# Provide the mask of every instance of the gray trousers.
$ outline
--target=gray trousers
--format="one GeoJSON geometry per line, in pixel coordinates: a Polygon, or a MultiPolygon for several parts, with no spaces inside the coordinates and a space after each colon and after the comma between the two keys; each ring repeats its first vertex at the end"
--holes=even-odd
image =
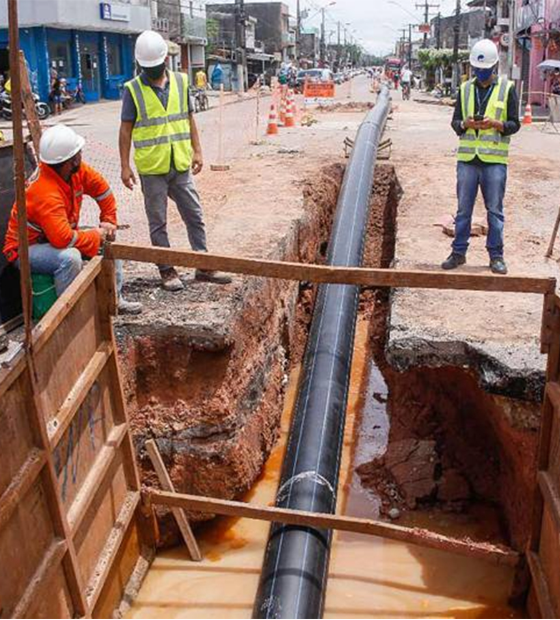
{"type": "MultiPolygon", "coordinates": [[[[206,235],[200,198],[195,186],[192,173],[190,169],[185,172],[178,172],[173,166],[167,175],[140,175],[146,214],[148,219],[150,235],[152,245],[162,247],[170,247],[167,226],[167,218],[168,196],[176,203],[180,215],[186,226],[189,242],[193,251],[207,252],[206,235]]],[[[170,268],[170,265],[158,265],[160,272],[170,268]]]]}

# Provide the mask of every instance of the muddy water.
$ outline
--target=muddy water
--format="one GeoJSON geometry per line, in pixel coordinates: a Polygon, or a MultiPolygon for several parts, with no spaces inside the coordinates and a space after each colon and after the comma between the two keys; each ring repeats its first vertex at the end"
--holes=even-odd
{"type": "MultiPolygon", "coordinates": [[[[515,617],[514,612],[506,605],[513,574],[508,570],[434,551],[360,535],[337,533],[334,538],[325,615],[329,618],[407,618],[438,617],[461,618],[494,618],[515,617]]],[[[128,617],[147,618],[249,618],[251,614],[269,528],[269,524],[243,519],[218,519],[197,533],[205,560],[201,563],[190,563],[183,549],[158,554],[128,617]]],[[[374,516],[378,512],[376,499],[363,490],[350,465],[370,460],[384,451],[389,427],[386,410],[387,388],[380,373],[370,364],[367,346],[368,324],[362,320],[358,325],[340,484],[339,511],[354,516],[374,516]]],[[[438,531],[479,537],[498,536],[499,529],[494,515],[485,508],[472,510],[470,516],[429,513],[399,520],[403,524],[422,525],[438,531]]],[[[283,449],[296,394],[298,374],[297,368],[290,378],[282,423],[282,439],[270,458],[262,475],[247,500],[257,504],[273,504],[282,461],[283,449]]]]}

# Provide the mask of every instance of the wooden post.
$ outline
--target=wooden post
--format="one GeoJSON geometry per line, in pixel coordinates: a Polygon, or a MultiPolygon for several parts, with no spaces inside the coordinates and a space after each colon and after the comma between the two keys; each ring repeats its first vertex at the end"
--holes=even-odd
{"type": "Polygon", "coordinates": [[[20,51],[20,55],[19,62],[21,74],[21,93],[27,121],[27,125],[32,138],[34,148],[37,159],[39,154],[39,149],[42,130],[40,122],[38,118],[32,91],[30,84],[24,53],[20,51]]]}
{"type": "MultiPolygon", "coordinates": [[[[183,508],[172,507],[172,512],[176,520],[192,560],[195,561],[202,561],[202,556],[195,538],[183,508]]],[[[147,451],[155,470],[163,490],[169,492],[176,493],[171,479],[166,469],[160,453],[154,440],[150,439],[145,444],[147,451]]]]}
{"type": "Polygon", "coordinates": [[[23,136],[22,93],[19,47],[19,30],[17,8],[17,0],[8,0],[10,78],[11,84],[13,136],[14,148],[14,171],[15,191],[18,225],[18,249],[21,293],[25,331],[25,348],[29,350],[32,344],[31,334],[32,330],[32,299],[31,276],[29,257],[25,187],[24,143],[23,136]]]}
{"type": "Polygon", "coordinates": [[[554,248],[560,226],[560,209],[559,209],[553,230],[553,231],[547,252],[545,256],[546,258],[550,258],[552,256],[554,248]]]}

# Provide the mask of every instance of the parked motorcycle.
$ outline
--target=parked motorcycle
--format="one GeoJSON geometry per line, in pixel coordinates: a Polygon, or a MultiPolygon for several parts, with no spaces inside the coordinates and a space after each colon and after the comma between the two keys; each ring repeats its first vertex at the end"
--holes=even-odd
{"type": "Polygon", "coordinates": [[[207,95],[205,89],[192,87],[189,89],[192,97],[194,101],[195,109],[196,113],[208,110],[209,108],[209,100],[207,95]]]}
{"type": "Polygon", "coordinates": [[[71,90],[66,87],[66,80],[63,80],[63,89],[62,104],[65,109],[69,109],[72,105],[76,103],[85,104],[86,102],[85,94],[84,93],[81,82],[78,82],[75,90],[71,90]]]}
{"type": "MultiPolygon", "coordinates": [[[[0,95],[0,115],[7,120],[12,120],[12,104],[11,95],[5,89],[0,95]]],[[[38,94],[33,93],[34,102],[37,115],[40,120],[44,120],[50,115],[51,111],[48,104],[40,101],[38,94]]]]}

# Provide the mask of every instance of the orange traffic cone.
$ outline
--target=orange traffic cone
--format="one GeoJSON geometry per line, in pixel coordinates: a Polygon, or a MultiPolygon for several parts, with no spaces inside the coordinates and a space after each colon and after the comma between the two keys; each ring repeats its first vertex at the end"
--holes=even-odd
{"type": "Polygon", "coordinates": [[[270,111],[267,129],[267,135],[275,135],[279,133],[278,128],[277,118],[276,111],[276,107],[274,103],[272,103],[270,111]]]}
{"type": "Polygon", "coordinates": [[[285,127],[295,127],[295,122],[293,110],[293,98],[289,90],[288,92],[287,97],[287,104],[285,117],[285,121],[284,123],[285,127]]]}
{"type": "Polygon", "coordinates": [[[523,125],[531,125],[533,120],[532,115],[532,107],[530,103],[527,103],[527,104],[525,108],[525,112],[523,120],[523,125]]]}
{"type": "Polygon", "coordinates": [[[285,125],[286,113],[286,100],[285,93],[281,91],[281,96],[279,110],[279,120],[280,124],[285,125]]]}

